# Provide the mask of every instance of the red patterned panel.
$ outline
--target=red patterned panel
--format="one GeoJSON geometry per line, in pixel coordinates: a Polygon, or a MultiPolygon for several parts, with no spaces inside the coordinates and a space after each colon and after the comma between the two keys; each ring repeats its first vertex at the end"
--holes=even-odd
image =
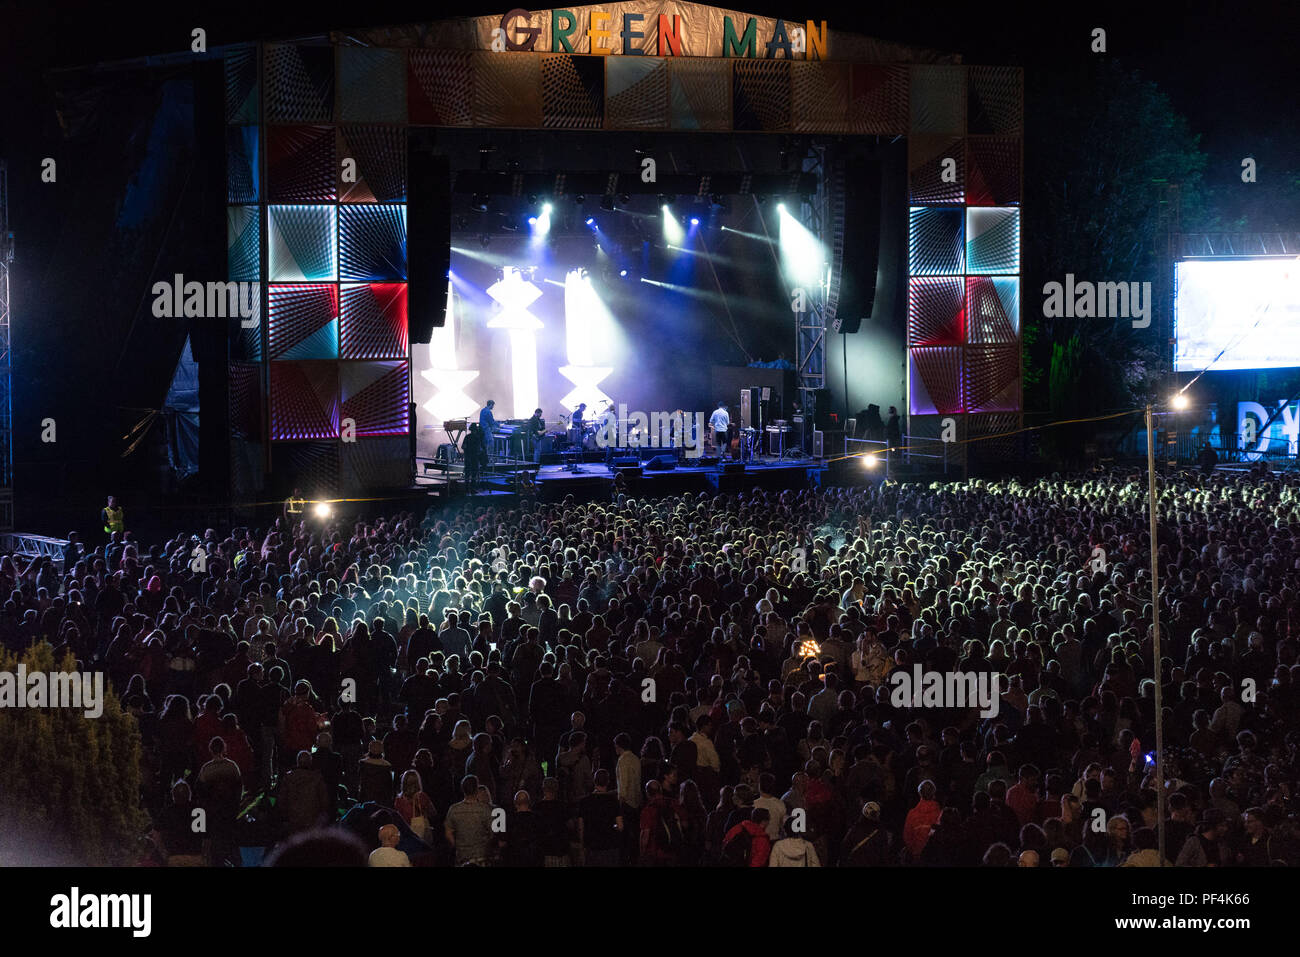
{"type": "Polygon", "coordinates": [[[1017,346],[994,346],[972,345],[965,349],[964,390],[966,408],[972,412],[991,412],[1014,411],[1020,409],[1019,378],[1019,350],[1017,346]]]}
{"type": "Polygon", "coordinates": [[[338,362],[271,362],[271,394],[270,398],[272,438],[276,440],[339,438],[338,362]]]}
{"type": "Polygon", "coordinates": [[[408,322],[407,285],[403,283],[367,283],[354,285],[344,284],[341,295],[340,357],[344,359],[403,359],[408,355],[408,322]]]}
{"type": "Polygon", "coordinates": [[[410,52],[408,68],[408,106],[410,121],[413,125],[468,126],[472,124],[473,84],[473,71],[470,51],[417,49],[410,52]]]}
{"type": "Polygon", "coordinates": [[[909,128],[909,98],[907,67],[851,64],[851,99],[849,115],[850,130],[854,133],[890,135],[906,135],[909,128]]]}
{"type": "Polygon", "coordinates": [[[340,379],[342,398],[342,418],[355,420],[356,436],[408,434],[409,428],[409,380],[408,363],[403,362],[349,362],[340,365],[340,379]]]}
{"type": "Polygon", "coordinates": [[[962,203],[965,191],[965,151],[960,137],[937,135],[916,134],[908,138],[909,187],[912,205],[952,205],[962,203]],[[951,182],[944,181],[945,162],[948,158],[952,160],[953,173],[951,182]]]}
{"type": "Polygon", "coordinates": [[[267,128],[268,152],[267,180],[270,202],[280,204],[319,203],[330,202],[336,199],[336,173],[334,161],[334,133],[332,128],[323,126],[286,126],[267,128]]]}
{"type": "Polygon", "coordinates": [[[1021,171],[1020,140],[1012,138],[988,137],[973,137],[967,139],[967,204],[985,206],[991,205],[1000,206],[1018,204],[1021,200],[1021,171]]]}
{"type": "Polygon", "coordinates": [[[272,284],[269,288],[270,320],[268,334],[270,358],[332,358],[337,356],[337,341],[330,343],[330,339],[336,337],[336,327],[332,325],[338,317],[338,286],[331,284],[272,284]]]}
{"type": "Polygon", "coordinates": [[[916,348],[909,350],[909,357],[912,367],[912,412],[932,412],[940,414],[960,413],[964,410],[962,402],[962,351],[961,347],[944,346],[916,348]]]}
{"type": "Polygon", "coordinates": [[[912,278],[909,283],[908,338],[910,346],[924,346],[960,344],[964,341],[965,305],[963,283],[960,278],[912,278]]]}

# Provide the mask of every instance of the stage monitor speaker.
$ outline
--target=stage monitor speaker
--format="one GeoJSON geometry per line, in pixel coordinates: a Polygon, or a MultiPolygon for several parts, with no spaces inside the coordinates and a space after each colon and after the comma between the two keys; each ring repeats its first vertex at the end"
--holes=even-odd
{"type": "Polygon", "coordinates": [[[882,167],[878,158],[852,157],[846,161],[844,182],[853,184],[846,192],[844,213],[843,254],[837,310],[832,326],[833,332],[851,334],[859,332],[864,317],[872,316],[877,283],[881,235],[882,167]]]}
{"type": "Polygon", "coordinates": [[[744,473],[746,468],[745,463],[741,462],[728,462],[723,465],[722,474],[731,475],[744,473]]]}
{"type": "Polygon", "coordinates": [[[823,458],[824,444],[824,433],[820,430],[813,430],[813,458],[818,459],[823,458]]]}
{"type": "Polygon", "coordinates": [[[677,464],[675,455],[657,455],[649,460],[644,465],[645,470],[658,471],[674,470],[677,464]]]}
{"type": "Polygon", "coordinates": [[[638,458],[634,456],[632,457],[622,457],[613,459],[612,463],[612,467],[617,470],[618,469],[639,468],[640,464],[638,458]]]}
{"type": "Polygon", "coordinates": [[[718,466],[720,463],[720,457],[715,455],[704,455],[695,460],[693,464],[699,467],[709,468],[718,466]]]}
{"type": "Polygon", "coordinates": [[[428,148],[411,145],[408,155],[407,250],[408,254],[408,328],[411,343],[430,343],[434,328],[443,326],[445,322],[448,274],[450,267],[451,215],[450,205],[451,175],[447,157],[431,153],[428,148]]]}

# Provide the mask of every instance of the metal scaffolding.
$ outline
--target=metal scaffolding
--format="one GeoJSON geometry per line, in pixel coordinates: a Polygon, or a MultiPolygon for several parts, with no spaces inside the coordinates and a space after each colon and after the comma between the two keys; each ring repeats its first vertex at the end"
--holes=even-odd
{"type": "Polygon", "coordinates": [[[817,290],[807,290],[807,311],[795,313],[797,389],[803,413],[810,424],[815,421],[817,392],[826,387],[826,335],[828,323],[834,322],[839,298],[840,276],[843,257],[843,230],[844,208],[843,172],[841,164],[827,164],[825,145],[810,145],[802,160],[802,172],[818,175],[818,191],[801,202],[800,218],[805,227],[820,240],[828,256],[817,290]]]}
{"type": "Polygon", "coordinates": [[[13,511],[13,454],[12,445],[13,429],[12,406],[11,295],[10,269],[14,256],[14,245],[9,223],[7,175],[7,165],[0,160],[0,532],[12,531],[14,522],[13,511]]]}

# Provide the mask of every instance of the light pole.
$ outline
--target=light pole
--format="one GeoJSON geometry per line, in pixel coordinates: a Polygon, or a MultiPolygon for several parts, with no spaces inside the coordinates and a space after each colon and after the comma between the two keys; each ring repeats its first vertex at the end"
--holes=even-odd
{"type": "Polygon", "coordinates": [[[1166,789],[1161,666],[1162,661],[1161,650],[1157,538],[1157,504],[1154,447],[1154,421],[1153,406],[1149,403],[1144,411],[1147,436],[1148,482],[1148,499],[1150,530],[1150,560],[1153,618],[1153,648],[1155,692],[1155,733],[1158,823],[1157,827],[1159,866],[1164,866],[1166,861],[1166,789]]]}

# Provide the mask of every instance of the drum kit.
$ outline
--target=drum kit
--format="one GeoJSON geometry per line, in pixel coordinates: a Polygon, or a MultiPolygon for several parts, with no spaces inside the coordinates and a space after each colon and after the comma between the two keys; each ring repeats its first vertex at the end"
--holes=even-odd
{"type": "Polygon", "coordinates": [[[605,400],[600,406],[590,411],[589,417],[584,419],[580,427],[572,425],[572,414],[561,414],[560,419],[564,423],[563,442],[572,451],[578,450],[593,451],[599,448],[597,440],[598,427],[596,423],[613,405],[612,400],[605,400]]]}

